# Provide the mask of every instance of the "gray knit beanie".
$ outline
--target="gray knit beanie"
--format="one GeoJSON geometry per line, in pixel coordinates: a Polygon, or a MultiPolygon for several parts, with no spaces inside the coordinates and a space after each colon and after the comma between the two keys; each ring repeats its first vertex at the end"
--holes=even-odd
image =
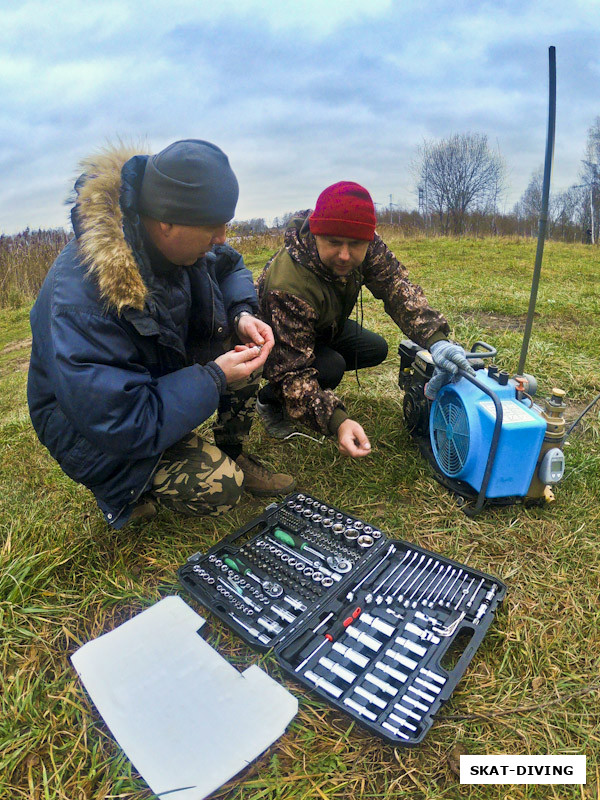
{"type": "Polygon", "coordinates": [[[207,141],[191,139],[175,142],[147,160],[139,197],[139,209],[142,214],[162,222],[185,225],[217,225],[227,222],[233,218],[239,193],[238,182],[229,164],[228,158],[219,147],[207,141]]]}

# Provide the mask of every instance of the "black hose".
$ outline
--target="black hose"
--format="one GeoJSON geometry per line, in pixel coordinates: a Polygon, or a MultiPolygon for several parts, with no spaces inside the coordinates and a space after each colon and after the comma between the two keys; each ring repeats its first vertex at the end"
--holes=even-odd
{"type": "Polygon", "coordinates": [[[586,413],[600,400],[600,394],[598,394],[588,405],[572,424],[566,432],[565,438],[569,436],[572,431],[581,420],[586,413]]]}

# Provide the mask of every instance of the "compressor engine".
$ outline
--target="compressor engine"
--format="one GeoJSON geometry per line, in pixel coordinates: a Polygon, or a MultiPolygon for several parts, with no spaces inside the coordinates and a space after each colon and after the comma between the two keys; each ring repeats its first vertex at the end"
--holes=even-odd
{"type": "Polygon", "coordinates": [[[478,513],[485,503],[504,504],[553,500],[552,485],[560,481],[564,472],[564,456],[562,450],[565,436],[564,391],[554,388],[550,397],[537,404],[533,398],[537,390],[537,381],[531,375],[513,376],[484,361],[496,355],[496,350],[484,342],[476,342],[467,357],[475,370],[475,377],[461,371],[459,380],[443,386],[432,403],[424,394],[425,385],[433,375],[434,365],[430,353],[409,340],[403,340],[399,347],[400,362],[399,385],[404,391],[403,407],[406,427],[433,468],[436,478],[454,493],[475,503],[465,507],[466,513],[478,513]]]}

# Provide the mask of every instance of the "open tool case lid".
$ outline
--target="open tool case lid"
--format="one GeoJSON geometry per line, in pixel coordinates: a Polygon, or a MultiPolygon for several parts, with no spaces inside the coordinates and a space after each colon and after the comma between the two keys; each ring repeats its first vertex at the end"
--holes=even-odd
{"type": "Polygon", "coordinates": [[[272,650],[285,672],[376,734],[395,744],[416,745],[425,737],[437,712],[450,696],[482,640],[507,589],[504,584],[496,578],[401,540],[388,539],[380,530],[307,494],[294,493],[212,547],[206,554],[194,553],[178,572],[180,582],[198,602],[206,606],[256,650],[272,650]]]}

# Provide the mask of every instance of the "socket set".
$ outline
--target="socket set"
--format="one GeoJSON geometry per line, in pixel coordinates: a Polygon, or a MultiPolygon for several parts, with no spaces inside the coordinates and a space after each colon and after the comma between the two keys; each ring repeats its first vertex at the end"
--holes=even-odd
{"type": "Polygon", "coordinates": [[[194,553],[179,570],[179,579],[184,588],[253,647],[264,652],[271,648],[284,671],[387,741],[408,746],[418,744],[430,728],[436,713],[450,696],[480,644],[507,589],[504,584],[496,578],[409,543],[388,538],[378,528],[309,495],[296,492],[212,547],[207,554],[194,553]]]}

